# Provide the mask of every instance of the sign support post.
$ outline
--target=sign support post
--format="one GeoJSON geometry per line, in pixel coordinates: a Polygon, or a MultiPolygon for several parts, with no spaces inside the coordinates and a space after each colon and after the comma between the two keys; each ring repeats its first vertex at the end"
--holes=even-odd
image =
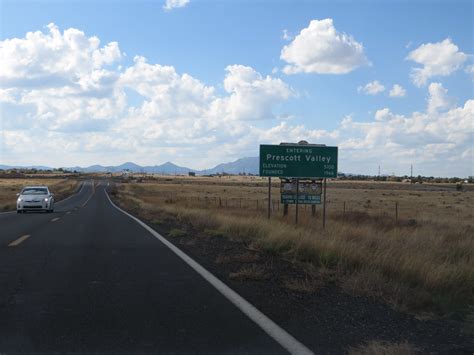
{"type": "Polygon", "coordinates": [[[298,220],[299,204],[299,180],[300,179],[296,178],[296,209],[295,220],[295,224],[298,224],[298,220]]]}
{"type": "Polygon", "coordinates": [[[271,177],[268,177],[268,215],[268,219],[270,219],[271,211],[271,177]]]}
{"type": "Polygon", "coordinates": [[[324,178],[324,187],[323,195],[324,193],[323,200],[323,229],[325,229],[326,219],[326,180],[328,179],[324,178]]]}

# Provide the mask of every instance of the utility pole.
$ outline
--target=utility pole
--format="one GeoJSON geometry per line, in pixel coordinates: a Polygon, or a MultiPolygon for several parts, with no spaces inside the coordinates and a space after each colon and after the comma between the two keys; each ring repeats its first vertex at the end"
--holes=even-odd
{"type": "Polygon", "coordinates": [[[411,164],[411,167],[410,180],[411,185],[413,182],[413,164],[411,164]]]}

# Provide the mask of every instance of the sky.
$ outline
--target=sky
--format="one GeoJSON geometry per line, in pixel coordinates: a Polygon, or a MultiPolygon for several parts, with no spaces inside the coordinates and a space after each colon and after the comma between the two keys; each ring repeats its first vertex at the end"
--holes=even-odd
{"type": "Polygon", "coordinates": [[[114,165],[129,161],[142,165],[155,165],[169,161],[197,170],[244,157],[258,156],[260,144],[305,141],[339,147],[339,172],[377,175],[379,164],[382,174],[408,175],[412,164],[415,175],[440,176],[474,176],[474,40],[474,10],[472,1],[352,1],[228,0],[21,1],[0,0],[0,164],[63,166],[114,165]]]}

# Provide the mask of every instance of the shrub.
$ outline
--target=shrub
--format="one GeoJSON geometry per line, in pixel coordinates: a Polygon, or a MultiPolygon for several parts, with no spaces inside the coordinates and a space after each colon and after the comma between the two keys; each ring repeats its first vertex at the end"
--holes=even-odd
{"type": "Polygon", "coordinates": [[[186,232],[184,230],[180,229],[173,229],[169,231],[168,236],[174,238],[178,238],[186,236],[186,232]]]}

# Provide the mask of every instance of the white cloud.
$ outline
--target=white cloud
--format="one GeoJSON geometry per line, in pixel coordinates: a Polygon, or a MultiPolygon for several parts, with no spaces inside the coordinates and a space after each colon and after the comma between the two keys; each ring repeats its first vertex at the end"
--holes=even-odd
{"type": "Polygon", "coordinates": [[[282,35],[282,39],[289,41],[290,40],[293,38],[289,33],[287,29],[284,29],[282,35]]]}
{"type": "Polygon", "coordinates": [[[406,91],[403,87],[398,84],[394,84],[392,88],[389,93],[389,96],[392,97],[403,97],[406,95],[406,91]]]}
{"type": "Polygon", "coordinates": [[[384,109],[377,110],[375,114],[375,120],[378,121],[383,121],[392,117],[392,115],[389,109],[388,108],[384,108],[384,109]]]}
{"type": "Polygon", "coordinates": [[[191,1],[189,0],[166,0],[166,2],[163,7],[163,9],[169,11],[175,8],[179,8],[184,7],[191,1]]]}
{"type": "Polygon", "coordinates": [[[0,73],[0,82],[2,87],[22,87],[26,88],[45,87],[81,86],[85,82],[90,82],[97,78],[99,72],[103,72],[105,67],[121,59],[121,53],[117,42],[111,42],[100,48],[100,40],[96,37],[87,37],[83,32],[73,28],[68,29],[61,33],[56,25],[48,24],[49,33],[38,32],[28,32],[25,38],[20,39],[16,38],[1,41],[0,67],[3,69],[0,73]]]}
{"type": "Polygon", "coordinates": [[[358,88],[358,92],[362,92],[368,95],[376,95],[384,91],[386,89],[385,88],[379,81],[375,80],[366,84],[365,86],[359,86],[358,88]]]}
{"type": "Polygon", "coordinates": [[[227,74],[224,83],[224,88],[229,96],[214,101],[212,107],[212,114],[218,116],[223,116],[228,119],[237,120],[255,120],[275,118],[272,109],[275,105],[288,99],[294,94],[287,84],[280,79],[270,77],[270,76],[263,77],[251,67],[239,65],[231,65],[226,68],[227,74]]]}
{"type": "Polygon", "coordinates": [[[432,113],[449,107],[450,105],[450,101],[447,95],[448,90],[443,87],[441,83],[431,83],[429,86],[428,108],[428,112],[432,113]]]}
{"type": "Polygon", "coordinates": [[[340,127],[341,141],[339,145],[340,149],[345,152],[347,160],[353,159],[365,164],[369,160],[376,162],[384,162],[393,171],[401,171],[403,166],[408,167],[412,163],[417,164],[419,170],[425,174],[451,176],[455,175],[464,176],[472,174],[472,141],[474,133],[472,122],[474,115],[474,99],[467,100],[461,107],[454,107],[447,97],[447,90],[438,83],[432,83],[429,87],[429,95],[426,112],[414,112],[408,115],[401,115],[395,114],[388,108],[377,110],[372,122],[356,122],[351,118],[345,118],[340,127]]]}
{"type": "Polygon", "coordinates": [[[87,37],[83,32],[73,28],[68,29],[61,33],[56,25],[50,23],[47,27],[48,32],[28,32],[24,38],[7,39],[0,42],[0,87],[4,88],[0,100],[15,105],[2,109],[6,113],[4,120],[10,127],[17,122],[23,125],[23,120],[16,120],[16,115],[8,113],[18,107],[29,112],[24,116],[31,118],[30,127],[41,126],[47,123],[49,130],[105,130],[110,118],[122,110],[125,104],[124,97],[116,87],[118,75],[111,65],[120,60],[122,56],[117,42],[111,42],[101,47],[98,37],[87,37]]]}
{"type": "Polygon", "coordinates": [[[474,80],[474,64],[466,66],[465,71],[466,73],[470,75],[473,80],[474,80]]]}
{"type": "Polygon", "coordinates": [[[312,20],[307,28],[302,29],[290,44],[283,47],[280,58],[288,63],[283,70],[286,74],[300,73],[339,74],[349,73],[358,67],[369,63],[365,56],[363,46],[351,36],[337,31],[334,26],[332,18],[322,20],[312,20]]]}
{"type": "Polygon", "coordinates": [[[473,156],[468,153],[472,146],[473,129],[472,124],[474,105],[474,100],[467,100],[463,107],[457,107],[445,112],[415,112],[408,116],[394,114],[387,108],[377,111],[375,115],[376,120],[372,122],[362,122],[346,121],[345,126],[341,128],[341,136],[344,137],[339,145],[341,151],[344,151],[345,159],[356,165],[358,161],[362,164],[372,161],[374,171],[377,164],[382,162],[389,171],[403,172],[404,167],[407,172],[411,163],[416,164],[420,173],[445,176],[459,175],[464,176],[469,175],[473,156]]]}
{"type": "Polygon", "coordinates": [[[411,78],[414,84],[420,87],[420,86],[425,85],[430,78],[438,76],[448,76],[460,68],[467,59],[467,55],[459,50],[459,48],[448,38],[441,42],[424,44],[409,53],[407,59],[422,65],[422,68],[412,68],[411,74],[411,78]]]}

